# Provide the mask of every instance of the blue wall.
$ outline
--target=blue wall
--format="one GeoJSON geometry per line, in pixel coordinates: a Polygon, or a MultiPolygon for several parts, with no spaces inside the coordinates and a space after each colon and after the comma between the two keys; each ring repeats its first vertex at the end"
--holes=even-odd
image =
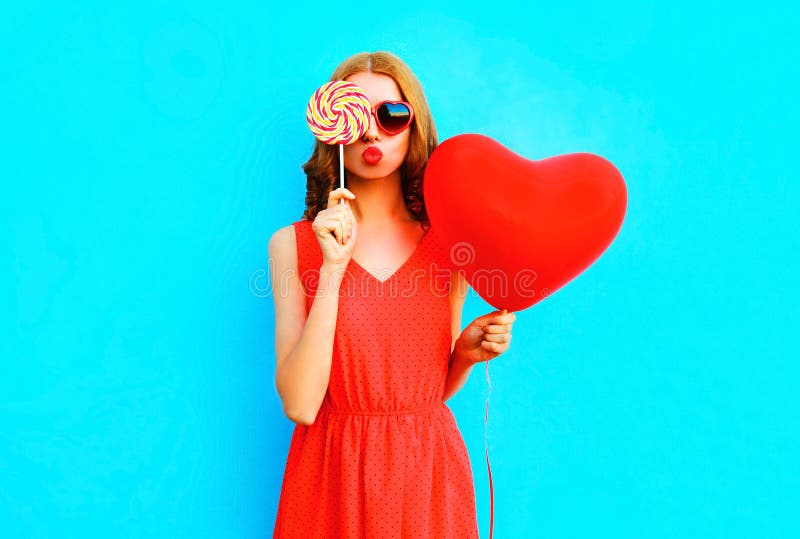
{"type": "MultiPolygon", "coordinates": [[[[615,163],[627,180],[628,214],[616,242],[591,268],[550,298],[518,314],[511,351],[489,364],[492,387],[488,436],[496,498],[495,537],[797,537],[800,528],[788,512],[800,502],[798,374],[797,174],[788,156],[796,147],[796,81],[789,76],[798,54],[788,6],[686,2],[616,4],[555,2],[523,9],[500,1],[429,8],[428,2],[372,5],[295,2],[269,9],[266,2],[240,2],[236,7],[193,1],[163,3],[33,2],[12,6],[0,21],[0,85],[3,332],[0,386],[0,535],[15,538],[89,537],[254,538],[270,537],[292,425],[283,417],[274,385],[273,306],[265,275],[268,237],[302,214],[305,180],[300,168],[314,141],[303,120],[306,99],[344,57],[363,50],[390,49],[410,63],[425,87],[442,139],[467,131],[489,135],[531,160],[579,150],[601,154],[615,163]]],[[[483,406],[489,388],[481,367],[451,402],[472,458],[482,536],[488,537],[489,497],[484,455],[483,406]]],[[[465,308],[464,323],[493,309],[472,293],[465,308]]]]}

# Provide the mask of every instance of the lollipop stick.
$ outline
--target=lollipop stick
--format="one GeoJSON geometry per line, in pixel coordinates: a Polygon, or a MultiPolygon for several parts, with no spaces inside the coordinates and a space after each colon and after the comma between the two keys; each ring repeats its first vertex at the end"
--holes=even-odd
{"type": "MultiPolygon", "coordinates": [[[[340,183],[340,187],[344,187],[344,164],[343,144],[338,144],[339,150],[339,161],[340,183]]],[[[341,198],[338,204],[343,204],[345,199],[341,198]]]]}

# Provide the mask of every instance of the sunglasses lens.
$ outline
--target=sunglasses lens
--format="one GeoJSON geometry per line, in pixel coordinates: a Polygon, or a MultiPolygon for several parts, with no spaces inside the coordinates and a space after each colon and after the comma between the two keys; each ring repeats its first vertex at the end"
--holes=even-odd
{"type": "Polygon", "coordinates": [[[398,133],[404,130],[410,124],[411,118],[411,112],[408,106],[402,103],[383,103],[377,110],[377,120],[384,130],[390,133],[398,133]]]}

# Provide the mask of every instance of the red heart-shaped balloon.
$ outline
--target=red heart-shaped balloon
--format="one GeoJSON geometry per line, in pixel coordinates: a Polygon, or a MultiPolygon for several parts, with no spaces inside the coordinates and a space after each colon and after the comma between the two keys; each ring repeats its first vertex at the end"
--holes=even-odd
{"type": "Polygon", "coordinates": [[[592,264],[611,243],[621,227],[627,204],[627,191],[622,175],[612,163],[602,157],[588,153],[567,154],[534,161],[523,158],[489,137],[475,134],[464,134],[448,139],[436,148],[428,161],[424,178],[424,197],[429,219],[445,242],[455,267],[463,270],[470,286],[494,308],[515,311],[527,308],[553,293],[592,264]]]}

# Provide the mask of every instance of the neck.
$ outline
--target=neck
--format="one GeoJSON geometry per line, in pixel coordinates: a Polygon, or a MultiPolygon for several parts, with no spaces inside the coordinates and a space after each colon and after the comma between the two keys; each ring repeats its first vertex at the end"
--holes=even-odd
{"type": "Polygon", "coordinates": [[[401,174],[398,170],[385,177],[373,179],[365,179],[352,174],[347,174],[347,188],[355,194],[356,198],[349,202],[353,213],[359,225],[382,227],[393,222],[414,220],[406,206],[403,198],[401,182],[401,174]]]}

